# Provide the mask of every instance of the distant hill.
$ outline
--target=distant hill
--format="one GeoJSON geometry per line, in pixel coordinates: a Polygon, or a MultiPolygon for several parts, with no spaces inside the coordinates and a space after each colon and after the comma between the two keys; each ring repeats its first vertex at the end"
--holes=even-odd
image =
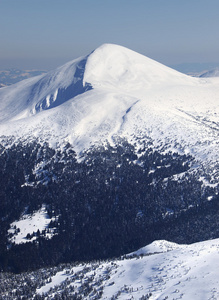
{"type": "Polygon", "coordinates": [[[6,86],[16,83],[22,80],[27,79],[31,77],[41,75],[45,73],[46,73],[46,71],[40,70],[23,70],[12,68],[14,69],[0,70],[0,88],[6,86]]]}
{"type": "Polygon", "coordinates": [[[219,68],[216,68],[205,72],[200,75],[200,77],[204,78],[211,77],[219,77],[219,68]]]}
{"type": "Polygon", "coordinates": [[[217,62],[213,63],[185,63],[170,65],[170,67],[180,72],[196,77],[198,77],[204,73],[208,72],[210,70],[215,70],[213,69],[219,68],[219,63],[215,63],[217,62]]]}

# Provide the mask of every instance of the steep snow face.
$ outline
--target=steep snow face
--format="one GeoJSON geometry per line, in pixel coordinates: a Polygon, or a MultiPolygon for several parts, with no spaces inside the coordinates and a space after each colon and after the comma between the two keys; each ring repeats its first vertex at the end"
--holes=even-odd
{"type": "Polygon", "coordinates": [[[23,81],[17,84],[1,90],[0,95],[1,102],[0,103],[0,121],[14,120],[23,119],[44,110],[56,107],[60,105],[91,88],[89,85],[83,85],[83,78],[85,66],[87,58],[83,57],[68,63],[61,67],[42,76],[40,76],[23,81]]]}
{"type": "Polygon", "coordinates": [[[70,142],[78,153],[90,146],[108,140],[111,144],[116,136],[126,137],[132,143],[147,138],[153,142],[154,147],[163,151],[173,150],[181,153],[190,154],[200,161],[212,162],[215,166],[219,159],[218,143],[219,115],[219,78],[203,79],[189,77],[128,49],[116,45],[106,44],[93,51],[90,55],[75,60],[43,76],[30,79],[9,87],[0,90],[0,135],[8,136],[12,135],[18,138],[38,139],[54,145],[70,142]]]}

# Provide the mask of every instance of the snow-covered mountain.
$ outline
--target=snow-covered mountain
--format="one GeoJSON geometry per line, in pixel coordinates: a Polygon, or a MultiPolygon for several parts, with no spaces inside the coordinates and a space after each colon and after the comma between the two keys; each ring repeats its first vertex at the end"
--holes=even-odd
{"type": "Polygon", "coordinates": [[[75,60],[45,75],[29,79],[9,87],[0,90],[0,135],[13,135],[20,138],[39,138],[52,144],[68,142],[79,152],[98,142],[107,140],[112,143],[114,136],[126,137],[130,142],[135,137],[149,137],[153,142],[155,147],[162,149],[169,149],[187,154],[192,154],[198,159],[217,162],[218,158],[218,97],[219,93],[218,80],[210,80],[193,78],[180,73],[119,45],[104,44],[89,55],[75,60]]]}
{"type": "Polygon", "coordinates": [[[49,73],[0,89],[0,241],[0,268],[7,270],[22,271],[69,261],[109,258],[133,251],[156,239],[167,239],[175,242],[188,243],[219,237],[219,233],[217,217],[219,212],[218,198],[219,186],[218,182],[219,176],[218,168],[219,156],[218,146],[219,114],[219,78],[194,78],[180,73],[133,51],[117,45],[105,44],[86,56],[77,59],[49,73]]]}
{"type": "Polygon", "coordinates": [[[206,299],[218,299],[219,295],[218,281],[219,271],[217,266],[219,262],[219,239],[188,245],[180,245],[162,240],[154,242],[130,255],[117,259],[105,261],[95,261],[88,263],[63,265],[58,267],[39,270],[35,272],[26,273],[19,275],[6,274],[2,273],[1,278],[0,290],[2,299],[9,297],[16,300],[23,296],[33,299],[77,299],[139,299],[144,300],[149,299],[153,300],[174,299],[191,299],[195,300],[206,299]]]}
{"type": "Polygon", "coordinates": [[[219,68],[216,68],[205,72],[200,75],[201,78],[217,77],[219,77],[219,68]]]}

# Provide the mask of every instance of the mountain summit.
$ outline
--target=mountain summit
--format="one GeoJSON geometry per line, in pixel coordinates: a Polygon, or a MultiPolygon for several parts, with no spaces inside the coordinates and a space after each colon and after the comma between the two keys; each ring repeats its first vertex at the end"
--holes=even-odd
{"type": "Polygon", "coordinates": [[[104,44],[91,53],[88,57],[85,69],[84,81],[95,87],[113,88],[123,90],[127,92],[150,88],[155,85],[172,81],[172,83],[176,83],[177,81],[188,80],[187,76],[169,68],[153,60],[121,46],[110,44],[104,44]]]}

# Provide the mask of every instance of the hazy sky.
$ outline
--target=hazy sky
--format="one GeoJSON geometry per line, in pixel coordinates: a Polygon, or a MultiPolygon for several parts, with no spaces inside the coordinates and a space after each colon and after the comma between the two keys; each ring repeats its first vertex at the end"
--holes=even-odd
{"type": "Polygon", "coordinates": [[[13,67],[24,68],[38,68],[49,69],[54,68],[70,60],[89,53],[103,43],[113,43],[122,45],[168,65],[187,62],[219,62],[219,0],[116,0],[0,0],[0,69],[13,67]]]}

